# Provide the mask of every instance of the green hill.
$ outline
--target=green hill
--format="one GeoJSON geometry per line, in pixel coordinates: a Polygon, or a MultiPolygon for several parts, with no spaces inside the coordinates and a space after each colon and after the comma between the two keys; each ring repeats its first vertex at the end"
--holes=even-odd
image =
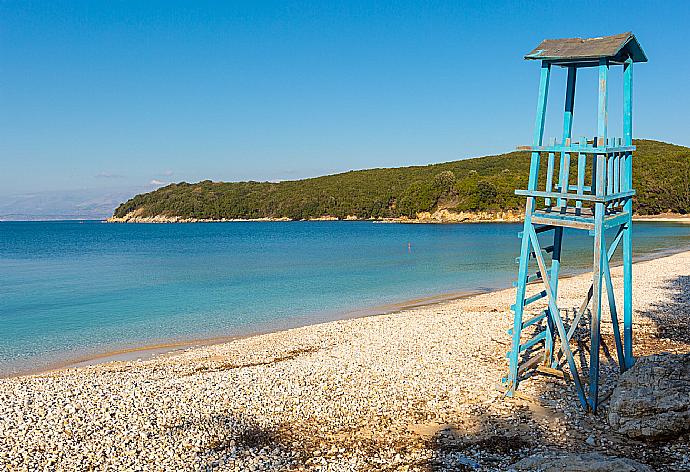
{"type": "MultiPolygon", "coordinates": [[[[206,219],[240,219],[273,218],[308,219],[329,216],[340,218],[355,217],[362,219],[408,217],[413,218],[420,212],[431,212],[443,208],[453,211],[477,212],[482,211],[522,210],[525,200],[512,194],[516,188],[526,188],[529,169],[529,155],[526,151],[423,166],[362,170],[301,180],[278,182],[235,182],[229,183],[205,181],[193,184],[185,183],[171,184],[149,193],[138,195],[119,206],[113,215],[119,219],[128,216],[147,217],[155,216],[206,219]]],[[[638,149],[634,156],[635,210],[641,214],[656,214],[664,212],[690,213],[690,148],[649,140],[636,140],[638,149]]]]}

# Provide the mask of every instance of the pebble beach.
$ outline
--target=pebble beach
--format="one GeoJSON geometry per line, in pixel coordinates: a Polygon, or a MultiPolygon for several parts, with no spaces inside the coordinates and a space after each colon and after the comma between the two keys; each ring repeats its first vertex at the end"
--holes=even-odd
{"type": "MultiPolygon", "coordinates": [[[[575,450],[632,459],[658,470],[690,470],[690,439],[687,435],[655,445],[643,444],[609,431],[606,421],[607,400],[618,376],[608,311],[604,310],[602,329],[606,346],[602,360],[602,406],[597,416],[581,411],[571,384],[558,376],[536,375],[520,383],[520,397],[506,398],[495,388],[507,371],[508,329],[513,321],[508,307],[514,302],[514,290],[504,290],[388,314],[320,324],[160,355],[148,360],[107,363],[0,380],[0,465],[7,470],[319,470],[348,471],[371,470],[510,470],[519,460],[542,452],[575,450]]],[[[661,352],[690,353],[690,251],[634,264],[634,328],[636,357],[661,352]]],[[[587,274],[564,279],[559,286],[559,301],[563,308],[579,306],[592,278],[587,274]]],[[[622,269],[612,268],[613,284],[621,287],[622,269]]]]}

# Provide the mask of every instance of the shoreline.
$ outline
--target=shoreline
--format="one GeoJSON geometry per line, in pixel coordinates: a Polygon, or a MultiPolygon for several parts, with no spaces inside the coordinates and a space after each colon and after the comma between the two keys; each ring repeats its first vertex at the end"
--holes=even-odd
{"type": "MultiPolygon", "coordinates": [[[[521,212],[512,210],[493,212],[450,212],[446,210],[440,210],[433,213],[425,212],[418,214],[416,218],[403,217],[381,218],[360,218],[353,216],[342,218],[327,216],[305,219],[294,219],[287,217],[241,218],[217,219],[172,217],[159,215],[149,217],[133,216],[117,217],[113,216],[100,221],[104,223],[164,224],[187,223],[222,223],[245,222],[321,222],[328,221],[351,222],[365,222],[399,224],[462,224],[485,223],[520,223],[525,220],[521,212]]],[[[633,222],[666,222],[690,224],[690,215],[686,215],[674,213],[663,213],[655,215],[633,215],[633,222]]]]}
{"type": "MultiPolygon", "coordinates": [[[[65,358],[35,369],[20,370],[16,372],[0,375],[0,380],[29,376],[51,374],[72,369],[116,362],[146,361],[158,357],[174,356],[191,350],[222,345],[236,341],[289,331],[289,330],[316,326],[336,322],[394,314],[418,308],[446,304],[456,300],[468,299],[476,296],[500,292],[511,289],[509,285],[486,290],[479,289],[470,291],[441,293],[385,304],[333,313],[325,319],[273,328],[223,335],[185,339],[164,339],[142,344],[129,346],[65,358]]],[[[634,257],[633,264],[655,260],[686,252],[690,253],[690,246],[655,251],[634,257]]],[[[561,273],[561,279],[567,279],[586,274],[586,270],[573,271],[561,273]]],[[[620,261],[616,261],[611,267],[620,267],[620,261]]]]}
{"type": "MultiPolygon", "coordinates": [[[[254,222],[322,222],[326,221],[388,223],[393,224],[462,224],[485,223],[523,223],[523,218],[520,212],[516,218],[491,218],[473,217],[448,219],[438,218],[410,218],[406,217],[388,218],[359,218],[355,217],[339,218],[326,216],[317,218],[303,219],[292,219],[287,217],[275,218],[253,218],[243,219],[239,218],[229,219],[205,219],[155,216],[157,217],[141,217],[129,218],[109,217],[100,219],[84,218],[60,219],[28,219],[22,220],[0,219],[0,223],[33,222],[84,222],[117,223],[146,224],[204,223],[231,223],[254,222]]],[[[690,224],[690,214],[665,213],[654,215],[633,215],[633,222],[660,222],[690,224]]],[[[467,213],[471,215],[476,215],[476,213],[467,213]]]]}
{"type": "Polygon", "coordinates": [[[690,215],[686,215],[671,213],[662,213],[664,214],[652,215],[637,215],[633,216],[633,222],[668,222],[690,224],[690,215]]]}
{"type": "MultiPolygon", "coordinates": [[[[479,290],[451,292],[408,299],[396,302],[340,312],[336,312],[325,319],[314,322],[298,323],[286,326],[231,334],[178,340],[172,339],[155,340],[150,343],[129,346],[82,355],[68,356],[64,359],[50,363],[45,366],[34,369],[22,370],[8,374],[0,374],[0,380],[29,376],[50,374],[83,367],[106,364],[113,362],[145,361],[157,357],[162,357],[200,348],[221,345],[235,341],[288,331],[292,329],[297,329],[340,321],[344,321],[393,314],[416,308],[426,307],[502,290],[509,287],[503,287],[490,290],[479,290]]],[[[578,274],[572,274],[563,277],[570,277],[578,274]]]]}
{"type": "MultiPolygon", "coordinates": [[[[508,367],[505,353],[511,341],[506,332],[513,324],[508,307],[514,302],[514,289],[506,289],[389,314],[322,323],[193,349],[140,362],[117,362],[0,380],[0,392],[5,414],[0,417],[0,454],[11,469],[178,470],[399,470],[412,471],[477,469],[482,470],[526,470],[515,465],[545,452],[575,450],[616,460],[627,458],[659,470],[685,470],[690,462],[688,435],[659,442],[641,442],[614,431],[604,420],[620,374],[615,358],[607,355],[601,358],[600,415],[585,413],[570,382],[537,373],[522,380],[518,397],[507,398],[494,387],[508,367]]],[[[634,354],[638,358],[664,352],[690,354],[690,331],[687,327],[690,249],[673,255],[636,263],[633,291],[634,354]]],[[[589,273],[563,279],[559,287],[559,306],[578,308],[592,280],[589,273]]],[[[602,345],[613,349],[611,319],[603,314],[602,345]]],[[[621,294],[622,267],[611,268],[618,301],[621,294]]],[[[543,300],[530,307],[534,314],[545,308],[543,300]]],[[[588,368],[578,355],[575,366],[588,368]]]]}

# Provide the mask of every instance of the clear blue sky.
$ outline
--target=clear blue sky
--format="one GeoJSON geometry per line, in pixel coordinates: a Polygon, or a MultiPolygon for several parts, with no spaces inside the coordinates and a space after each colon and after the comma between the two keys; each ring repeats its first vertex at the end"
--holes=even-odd
{"type": "MultiPolygon", "coordinates": [[[[600,36],[633,30],[651,61],[636,67],[635,135],[690,145],[690,62],[685,51],[690,43],[690,2],[543,2],[364,2],[167,1],[0,1],[0,195],[55,190],[129,188],[170,181],[291,179],[360,168],[431,163],[507,151],[531,140],[538,76],[538,63],[523,61],[521,57],[544,38],[600,36]]],[[[575,122],[577,135],[595,132],[595,76],[582,74],[577,92],[575,122]]],[[[559,134],[555,114],[562,109],[564,72],[555,71],[548,136],[559,134]]],[[[615,70],[610,114],[614,133],[619,133],[619,70],[615,70]]]]}

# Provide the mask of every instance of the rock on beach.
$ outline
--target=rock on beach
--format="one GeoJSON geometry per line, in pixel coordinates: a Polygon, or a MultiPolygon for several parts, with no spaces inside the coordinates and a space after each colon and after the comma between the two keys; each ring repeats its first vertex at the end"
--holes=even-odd
{"type": "Polygon", "coordinates": [[[512,469],[517,471],[544,472],[654,472],[654,470],[649,466],[630,459],[617,457],[606,456],[599,453],[579,453],[559,452],[561,453],[539,454],[523,459],[514,465],[512,469]]]}
{"type": "Polygon", "coordinates": [[[690,354],[677,355],[666,353],[638,359],[633,367],[622,375],[619,382],[612,395],[608,414],[609,422],[616,430],[633,438],[642,438],[657,439],[671,436],[676,437],[690,430],[690,354]]]}

